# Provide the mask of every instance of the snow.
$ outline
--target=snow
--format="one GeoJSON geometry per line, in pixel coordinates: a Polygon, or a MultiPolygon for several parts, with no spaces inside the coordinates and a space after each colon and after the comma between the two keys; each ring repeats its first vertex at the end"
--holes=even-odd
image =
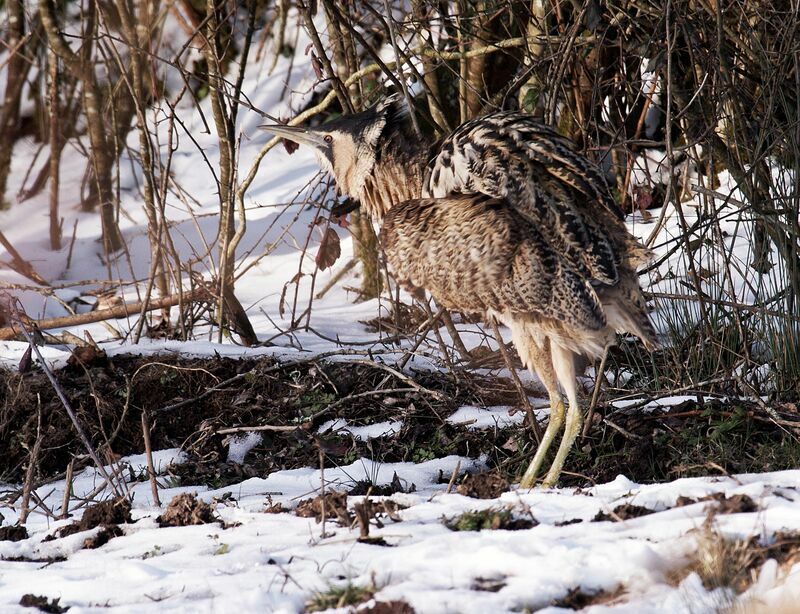
{"type": "Polygon", "coordinates": [[[231,463],[243,464],[247,454],[251,449],[259,444],[263,439],[262,435],[255,432],[248,432],[247,434],[233,437],[229,442],[229,449],[227,461],[231,463]]]}
{"type": "MultiPolygon", "coordinates": [[[[56,596],[76,613],[103,611],[119,612],[244,611],[300,612],[315,592],[346,583],[377,587],[376,600],[405,600],[420,612],[505,612],[544,608],[577,587],[587,593],[625,591],[615,605],[592,606],[590,612],[713,612],[722,597],[719,590],[708,592],[696,578],[686,577],[676,588],[669,578],[690,556],[713,501],[674,507],[678,496],[697,498],[714,493],[747,494],[759,505],[759,511],[716,516],[716,529],[723,535],[741,538],[800,530],[800,470],[716,478],[679,479],[671,483],[639,485],[622,476],[612,482],[584,490],[562,489],[506,492],[497,499],[477,500],[446,492],[446,485],[437,483],[439,475],[449,476],[457,465],[475,471],[481,464],[468,458],[448,457],[421,463],[378,464],[366,459],[325,471],[326,489],[345,489],[366,478],[377,484],[389,483],[394,475],[415,492],[394,494],[391,499],[407,508],[399,512],[401,523],[385,519],[383,528],[371,527],[370,536],[383,538],[390,547],[357,542],[358,530],[328,522],[325,537],[314,519],[296,517],[292,512],[264,513],[266,503],[280,503],[289,510],[320,488],[320,471],[312,468],[278,472],[221,489],[169,488],[160,491],[165,500],[181,492],[199,492],[200,498],[211,503],[228,528],[216,524],[158,529],[147,482],[131,483],[134,523],[123,526],[124,534],[96,550],[81,550],[83,540],[98,529],[51,541],[42,541],[67,521],[52,521],[35,512],[28,521],[29,539],[18,542],[0,542],[0,557],[68,557],[64,561],[49,563],[0,562],[0,611],[12,612],[22,593],[56,596]],[[504,507],[523,517],[533,516],[540,524],[521,531],[452,532],[441,522],[465,511],[504,507]],[[621,522],[591,522],[598,512],[609,512],[625,502],[652,509],[655,513],[621,522]],[[475,586],[490,579],[503,586],[496,592],[479,591],[475,586]]],[[[797,590],[800,564],[785,574],[770,563],[744,596],[776,601],[797,590]]],[[[76,495],[94,490],[100,478],[88,469],[75,479],[76,495]]],[[[61,500],[64,481],[42,487],[37,492],[49,505],[61,500]]],[[[157,465],[180,460],[178,451],[160,453],[157,465]]],[[[121,463],[142,467],[143,457],[122,458],[121,463]]],[[[15,522],[14,509],[4,511],[6,525],[15,522]]],[[[350,497],[351,506],[363,497],[350,497]]]]}
{"type": "Polygon", "coordinates": [[[670,395],[661,398],[646,400],[644,402],[642,398],[627,398],[615,400],[610,403],[614,406],[621,409],[635,407],[637,411],[650,411],[660,409],[667,409],[686,402],[697,401],[697,395],[670,395]]]}
{"type": "MultiPolygon", "coordinates": [[[[471,406],[462,406],[447,418],[447,422],[464,425],[471,429],[480,429],[492,427],[503,428],[515,425],[519,425],[523,423],[525,416],[524,412],[511,413],[512,408],[508,406],[501,406],[486,408],[482,408],[471,406]]],[[[549,414],[549,405],[547,408],[549,414]]]]}
{"type": "Polygon", "coordinates": [[[351,434],[354,439],[365,441],[370,439],[393,435],[399,432],[403,425],[403,421],[385,421],[363,426],[353,426],[348,424],[346,420],[338,418],[323,423],[318,430],[319,433],[351,434]]]}

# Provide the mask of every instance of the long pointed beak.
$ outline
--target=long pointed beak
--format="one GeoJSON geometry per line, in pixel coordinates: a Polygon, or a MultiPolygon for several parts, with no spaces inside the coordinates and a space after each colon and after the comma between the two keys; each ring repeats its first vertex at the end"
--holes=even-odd
{"type": "Polygon", "coordinates": [[[311,130],[305,128],[278,124],[279,125],[261,125],[257,128],[299,144],[309,145],[319,149],[326,147],[327,145],[323,139],[323,136],[311,130]]]}

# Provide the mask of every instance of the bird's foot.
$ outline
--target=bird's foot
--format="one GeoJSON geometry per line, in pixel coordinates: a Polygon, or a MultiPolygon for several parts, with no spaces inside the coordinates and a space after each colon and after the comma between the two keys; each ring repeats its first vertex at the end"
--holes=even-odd
{"type": "Polygon", "coordinates": [[[565,408],[562,400],[554,394],[551,398],[551,410],[550,421],[532,461],[526,470],[520,482],[520,489],[529,489],[534,487],[536,479],[540,472],[549,448],[564,422],[565,408]]]}
{"type": "Polygon", "coordinates": [[[546,489],[555,487],[558,481],[559,475],[552,475],[548,474],[539,484],[536,484],[536,477],[526,478],[524,475],[520,483],[520,489],[531,489],[535,488],[542,489],[546,489]]]}
{"type": "Polygon", "coordinates": [[[552,475],[550,473],[545,477],[540,486],[540,487],[545,489],[554,488],[556,485],[560,476],[560,471],[558,474],[552,475]]]}
{"type": "Polygon", "coordinates": [[[542,488],[551,488],[555,487],[561,475],[565,461],[581,428],[582,424],[580,409],[575,405],[571,405],[568,411],[564,436],[550,468],[542,483],[542,488]]]}

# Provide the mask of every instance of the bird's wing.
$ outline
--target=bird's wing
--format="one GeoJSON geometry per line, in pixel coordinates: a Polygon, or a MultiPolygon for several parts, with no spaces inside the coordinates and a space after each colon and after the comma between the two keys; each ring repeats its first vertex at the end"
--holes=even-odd
{"type": "Polygon", "coordinates": [[[468,121],[443,141],[429,165],[424,195],[439,198],[458,193],[467,194],[480,193],[501,199],[541,230],[544,239],[552,248],[564,253],[575,271],[592,282],[613,285],[618,281],[617,267],[621,259],[617,242],[624,239],[623,215],[613,198],[600,170],[574,149],[572,143],[524,113],[502,112],[468,121]]]}
{"type": "Polygon", "coordinates": [[[415,199],[398,204],[387,213],[381,232],[381,239],[389,266],[399,283],[410,290],[425,289],[443,306],[466,312],[484,312],[491,309],[500,312],[516,312],[553,320],[585,330],[600,330],[606,323],[602,306],[591,284],[575,271],[534,225],[501,200],[481,195],[454,195],[449,197],[415,199]]]}

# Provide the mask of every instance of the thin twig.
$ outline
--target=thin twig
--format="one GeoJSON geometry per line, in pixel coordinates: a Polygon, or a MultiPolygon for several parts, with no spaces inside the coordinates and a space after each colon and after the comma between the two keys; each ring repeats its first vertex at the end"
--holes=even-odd
{"type": "Polygon", "coordinates": [[[445,309],[442,312],[441,318],[444,324],[446,329],[450,335],[454,345],[460,356],[462,361],[466,362],[470,361],[472,357],[462,340],[456,328],[449,311],[445,309]]]}
{"type": "Polygon", "coordinates": [[[459,459],[452,473],[446,491],[446,495],[451,493],[460,469],[461,465],[461,460],[459,459]]]}
{"type": "Polygon", "coordinates": [[[365,398],[384,395],[408,393],[418,391],[414,388],[390,388],[388,389],[377,389],[348,395],[334,402],[319,410],[300,423],[293,425],[265,425],[232,427],[217,430],[216,433],[223,435],[257,431],[290,432],[306,429],[322,416],[334,409],[354,399],[365,398]]]}
{"type": "Polygon", "coordinates": [[[24,259],[0,230],[0,243],[6,250],[11,257],[11,261],[7,263],[2,263],[21,275],[37,283],[47,286],[50,284],[42,276],[38,274],[30,263],[24,259]]]}
{"type": "Polygon", "coordinates": [[[72,485],[74,473],[74,458],[71,458],[66,471],[64,491],[62,499],[61,511],[60,518],[64,519],[68,517],[69,513],[69,502],[72,489],[72,485]]]}
{"type": "Polygon", "coordinates": [[[410,377],[398,370],[386,364],[371,360],[365,359],[358,359],[349,362],[356,364],[362,364],[371,366],[387,372],[393,375],[416,390],[444,402],[450,401],[448,397],[440,392],[429,389],[419,384],[410,377]]]}
{"type": "Polygon", "coordinates": [[[326,513],[325,490],[324,463],[324,454],[321,444],[318,448],[318,454],[320,470],[320,494],[321,516],[321,538],[324,539],[327,535],[325,530],[326,526],[326,513]]]}
{"type": "Polygon", "coordinates": [[[19,524],[24,526],[30,512],[29,504],[31,496],[33,492],[33,482],[36,469],[42,441],[42,411],[40,395],[37,394],[37,422],[36,439],[29,455],[29,459],[23,489],[19,519],[19,524]]]}
{"type": "Polygon", "coordinates": [[[607,418],[603,418],[603,422],[613,429],[617,431],[627,438],[641,441],[642,437],[631,432],[625,429],[614,422],[607,418]]]}
{"type": "MultiPolygon", "coordinates": [[[[398,369],[404,369],[409,360],[422,344],[425,340],[432,327],[436,326],[445,310],[442,306],[434,315],[429,315],[428,319],[416,330],[419,336],[414,345],[408,350],[404,354],[397,364],[398,369]]],[[[386,338],[384,342],[388,341],[386,338]]]]}
{"type": "Polygon", "coordinates": [[[587,417],[582,430],[581,439],[585,438],[590,430],[597,402],[599,396],[600,386],[608,355],[609,348],[607,345],[604,349],[599,368],[596,374],[594,387],[590,404],[588,410],[587,417]]]}
{"type": "Polygon", "coordinates": [[[309,422],[304,422],[296,425],[266,425],[244,426],[219,429],[215,431],[218,434],[223,435],[250,432],[266,431],[281,432],[291,432],[301,430],[309,422]]]}
{"type": "Polygon", "coordinates": [[[141,412],[141,423],[146,456],[148,476],[151,487],[151,493],[153,498],[153,502],[156,507],[161,507],[161,504],[159,495],[155,469],[153,459],[153,453],[151,444],[150,427],[148,423],[146,410],[143,408],[141,412]]]}
{"type": "Polygon", "coordinates": [[[34,341],[32,336],[25,327],[20,317],[21,309],[17,306],[15,316],[21,331],[30,345],[50,383],[66,411],[82,443],[95,464],[98,471],[112,491],[119,497],[123,494],[112,480],[82,427],[70,403],[48,364],[42,355],[34,341]]]}

